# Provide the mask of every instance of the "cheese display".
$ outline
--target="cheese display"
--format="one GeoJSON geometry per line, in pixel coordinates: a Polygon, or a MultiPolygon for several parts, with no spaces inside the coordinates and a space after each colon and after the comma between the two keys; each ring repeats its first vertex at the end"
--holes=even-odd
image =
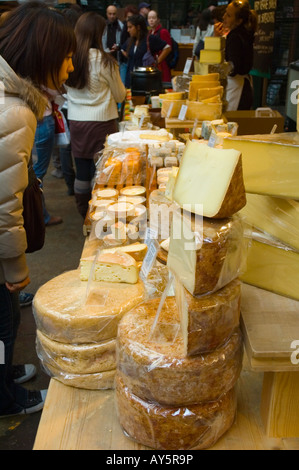
{"type": "Polygon", "coordinates": [[[211,351],[218,348],[227,341],[234,331],[239,326],[240,312],[241,285],[239,280],[234,280],[213,294],[200,296],[191,296],[185,288],[180,289],[176,288],[177,303],[182,329],[185,355],[194,355],[211,351]]]}
{"type": "Polygon", "coordinates": [[[97,373],[91,374],[74,374],[65,372],[60,370],[49,364],[47,364],[43,367],[45,371],[49,376],[54,378],[65,385],[70,386],[76,388],[88,390],[99,390],[114,389],[116,370],[105,371],[97,373]]]}
{"type": "Polygon", "coordinates": [[[245,266],[248,240],[243,236],[245,228],[241,219],[236,216],[230,219],[223,219],[219,220],[203,218],[186,213],[175,212],[173,214],[173,223],[171,232],[167,262],[167,266],[178,278],[191,295],[200,295],[215,292],[239,276],[243,271],[245,266]]]}
{"type": "Polygon", "coordinates": [[[178,117],[180,113],[182,106],[186,104],[186,100],[171,100],[163,99],[162,101],[161,116],[165,118],[167,118],[178,117]]]}
{"type": "Polygon", "coordinates": [[[209,448],[231,427],[234,421],[237,407],[236,393],[234,389],[225,394],[217,401],[189,406],[175,407],[163,407],[157,403],[145,401],[134,395],[117,374],[116,379],[116,400],[117,412],[120,424],[125,433],[135,441],[151,448],[163,450],[197,450],[209,448]]]}
{"type": "Polygon", "coordinates": [[[188,204],[191,212],[211,218],[221,218],[230,217],[244,207],[246,203],[246,197],[243,178],[242,165],[242,154],[237,150],[232,149],[226,150],[220,149],[216,149],[204,144],[199,144],[195,141],[188,143],[180,164],[180,169],[177,176],[173,192],[173,199],[183,208],[188,204]]]}
{"type": "Polygon", "coordinates": [[[299,147],[299,133],[284,133],[280,134],[273,134],[242,136],[229,137],[224,139],[223,148],[234,148],[242,153],[244,181],[246,192],[290,199],[299,199],[299,189],[298,185],[299,171],[299,161],[298,157],[299,147]]]}
{"type": "Polygon", "coordinates": [[[183,338],[181,333],[175,297],[167,297],[164,304],[156,326],[152,332],[160,301],[159,298],[144,302],[126,314],[119,325],[117,341],[117,370],[124,383],[133,394],[144,400],[157,402],[163,405],[181,406],[216,400],[229,391],[237,382],[242,366],[243,348],[242,337],[239,330],[231,336],[227,342],[216,350],[206,354],[202,354],[191,357],[186,357],[184,351],[183,338]]]}
{"type": "Polygon", "coordinates": [[[291,249],[268,236],[258,232],[254,232],[252,236],[252,241],[248,252],[247,267],[246,271],[241,275],[241,280],[246,283],[272,292],[280,295],[299,300],[298,284],[299,280],[299,252],[291,249]]]}
{"type": "Polygon", "coordinates": [[[51,280],[39,288],[34,298],[33,308],[37,329],[50,338],[59,342],[76,344],[100,342],[116,337],[118,324],[122,316],[144,299],[145,291],[143,282],[139,279],[136,284],[100,282],[88,286],[88,283],[80,280],[80,269],[64,273],[51,280]]]}
{"type": "Polygon", "coordinates": [[[284,244],[294,249],[299,251],[299,201],[277,198],[269,196],[258,195],[247,193],[247,204],[240,212],[246,222],[255,228],[279,240],[284,244]]]}
{"type": "Polygon", "coordinates": [[[37,329],[37,353],[39,358],[44,366],[48,364],[63,372],[73,374],[93,374],[105,371],[116,370],[116,339],[113,339],[99,343],[73,344],[67,344],[55,341],[49,338],[37,329]]]}
{"type": "Polygon", "coordinates": [[[102,251],[94,258],[93,257],[87,258],[81,258],[80,263],[80,277],[81,281],[88,281],[92,273],[94,279],[92,280],[102,282],[100,281],[115,283],[120,283],[137,284],[139,277],[139,269],[137,263],[134,258],[127,253],[127,252],[115,251],[114,253],[102,251]]]}
{"type": "Polygon", "coordinates": [[[205,103],[197,101],[187,101],[186,105],[187,105],[186,119],[192,120],[196,119],[200,121],[207,120],[212,120],[219,119],[222,114],[222,103],[215,102],[217,103],[205,103]]]}
{"type": "MultiPolygon", "coordinates": [[[[220,82],[216,80],[208,81],[194,81],[196,80],[192,81],[191,82],[189,86],[189,92],[188,97],[189,101],[196,101],[198,97],[198,91],[201,89],[213,89],[221,86],[220,82]]],[[[207,97],[211,97],[209,96],[204,96],[207,97]]]]}
{"type": "Polygon", "coordinates": [[[165,192],[160,190],[155,190],[150,194],[149,201],[149,224],[151,228],[157,232],[159,239],[165,239],[169,237],[172,224],[173,213],[178,210],[177,205],[173,201],[166,197],[165,192]]]}

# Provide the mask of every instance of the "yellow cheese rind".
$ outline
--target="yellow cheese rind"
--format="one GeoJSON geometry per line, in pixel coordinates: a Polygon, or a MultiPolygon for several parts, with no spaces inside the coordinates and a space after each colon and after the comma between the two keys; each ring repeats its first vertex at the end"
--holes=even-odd
{"type": "Polygon", "coordinates": [[[200,63],[209,64],[219,64],[223,62],[224,60],[225,55],[223,50],[210,50],[202,49],[200,52],[200,63]]]}
{"type": "Polygon", "coordinates": [[[299,150],[299,133],[285,133],[281,134],[273,134],[241,136],[225,138],[222,145],[224,149],[234,148],[242,153],[244,180],[246,191],[250,193],[260,194],[283,198],[299,200],[299,160],[298,156],[299,150]]]}
{"type": "Polygon", "coordinates": [[[198,97],[198,90],[201,89],[214,88],[219,87],[221,86],[219,81],[215,81],[211,82],[207,81],[191,81],[189,87],[189,92],[188,97],[189,101],[196,101],[198,97]]]}
{"type": "Polygon", "coordinates": [[[171,100],[173,101],[167,100],[162,100],[161,116],[165,118],[166,117],[170,118],[173,117],[178,117],[181,110],[181,107],[186,104],[186,100],[171,100]],[[171,111],[169,113],[169,111],[171,107],[171,111]]]}
{"type": "Polygon", "coordinates": [[[200,101],[217,96],[223,97],[224,89],[222,86],[216,86],[218,87],[202,88],[198,89],[197,92],[197,100],[200,101]]]}
{"type": "Polygon", "coordinates": [[[225,49],[225,45],[226,39],[222,36],[216,37],[211,36],[213,37],[205,37],[204,44],[204,48],[208,50],[215,50],[219,51],[225,49]]]}
{"type": "Polygon", "coordinates": [[[192,81],[199,82],[207,82],[212,81],[210,82],[219,81],[220,79],[220,74],[218,73],[208,73],[210,74],[198,75],[193,75],[192,77],[192,81]]]}
{"type": "Polygon", "coordinates": [[[186,119],[204,121],[204,120],[211,121],[219,119],[222,115],[222,102],[218,103],[204,103],[196,101],[187,101],[187,106],[188,106],[186,114],[186,119]]]}

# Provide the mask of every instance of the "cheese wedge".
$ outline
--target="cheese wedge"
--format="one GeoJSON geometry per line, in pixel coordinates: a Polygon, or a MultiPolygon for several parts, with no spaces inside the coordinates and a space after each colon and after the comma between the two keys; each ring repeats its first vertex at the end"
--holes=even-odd
{"type": "Polygon", "coordinates": [[[198,97],[198,90],[204,88],[204,89],[209,88],[214,88],[219,87],[221,86],[219,81],[215,81],[211,82],[207,81],[193,81],[195,82],[190,82],[189,88],[189,92],[188,97],[189,101],[196,101],[198,97]]]}
{"type": "Polygon", "coordinates": [[[222,114],[222,102],[218,103],[204,103],[196,101],[187,101],[187,106],[188,106],[186,114],[186,119],[193,120],[198,119],[196,120],[202,121],[206,120],[211,121],[216,120],[220,118],[222,114]]]}
{"type": "Polygon", "coordinates": [[[247,193],[247,204],[240,212],[247,223],[271,236],[275,237],[283,243],[299,251],[299,201],[276,198],[269,196],[258,195],[247,193]]]}
{"type": "Polygon", "coordinates": [[[121,252],[129,254],[129,255],[135,259],[135,261],[143,261],[147,252],[147,245],[143,243],[135,243],[133,244],[114,248],[102,250],[106,253],[110,253],[121,252]]]}
{"type": "Polygon", "coordinates": [[[214,218],[219,218],[230,217],[244,207],[246,203],[246,197],[243,179],[241,153],[235,150],[226,150],[212,148],[205,144],[199,144],[195,141],[189,141],[181,161],[179,170],[173,192],[173,200],[183,209],[185,208],[193,213],[207,217],[214,218]]]}
{"type": "Polygon", "coordinates": [[[209,50],[215,50],[219,51],[225,49],[225,46],[226,40],[224,36],[215,37],[211,36],[212,37],[205,37],[204,42],[204,49],[209,50]]]}
{"type": "Polygon", "coordinates": [[[186,104],[186,100],[166,100],[166,99],[162,101],[161,116],[165,118],[165,117],[169,118],[174,117],[178,117],[181,110],[181,107],[186,104]]]}
{"type": "Polygon", "coordinates": [[[210,50],[202,49],[200,52],[200,63],[211,64],[219,64],[223,62],[224,62],[225,55],[224,50],[210,50]]]}
{"type": "Polygon", "coordinates": [[[80,277],[81,281],[85,281],[89,280],[93,266],[94,266],[94,273],[93,277],[94,281],[98,281],[118,283],[123,283],[134,284],[138,282],[139,276],[139,269],[137,264],[133,257],[124,252],[116,251],[113,253],[101,252],[94,263],[94,257],[86,258],[82,258],[80,261],[80,277]]]}
{"type": "Polygon", "coordinates": [[[197,99],[198,101],[202,101],[216,96],[220,96],[221,99],[223,96],[224,89],[223,86],[217,86],[215,87],[203,88],[199,88],[197,91],[197,99]]]}
{"type": "Polygon", "coordinates": [[[250,193],[260,194],[299,200],[299,187],[298,183],[299,179],[299,133],[283,133],[279,134],[252,135],[231,137],[224,139],[223,148],[234,148],[242,153],[244,180],[246,191],[250,193]]]}

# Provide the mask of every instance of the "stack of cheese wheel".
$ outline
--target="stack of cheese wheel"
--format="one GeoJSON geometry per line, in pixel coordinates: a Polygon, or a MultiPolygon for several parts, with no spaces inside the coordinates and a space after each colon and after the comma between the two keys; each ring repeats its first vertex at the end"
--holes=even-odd
{"type": "Polygon", "coordinates": [[[160,298],[146,302],[124,317],[119,326],[117,345],[117,376],[116,383],[119,419],[122,426],[129,436],[148,446],[160,449],[204,449],[212,446],[233,424],[237,406],[235,391],[242,366],[243,343],[239,325],[241,286],[238,278],[244,254],[243,225],[237,213],[246,203],[243,179],[241,154],[233,150],[225,151],[190,141],[183,156],[173,190],[173,199],[180,209],[174,213],[167,260],[167,266],[176,278],[176,295],[172,298],[167,298],[158,317],[160,298]]]}
{"type": "Polygon", "coordinates": [[[65,384],[79,388],[92,389],[92,390],[114,388],[114,383],[116,364],[115,350],[118,323],[124,314],[144,299],[144,286],[141,280],[134,278],[131,284],[122,282],[103,282],[89,283],[81,280],[80,269],[72,271],[66,272],[49,281],[38,290],[33,301],[33,310],[37,328],[37,354],[45,371],[51,376],[65,384]]]}
{"type": "Polygon", "coordinates": [[[186,103],[187,107],[186,119],[201,121],[220,119],[222,114],[222,101],[224,90],[220,82],[220,77],[219,73],[210,73],[206,75],[193,75],[192,80],[189,86],[189,90],[188,99],[186,103]]]}

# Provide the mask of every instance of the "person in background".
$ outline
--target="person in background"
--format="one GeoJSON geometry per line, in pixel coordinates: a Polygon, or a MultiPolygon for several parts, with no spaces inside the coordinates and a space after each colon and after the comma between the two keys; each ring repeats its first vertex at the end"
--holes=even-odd
{"type": "Polygon", "coordinates": [[[253,89],[249,73],[253,65],[253,50],[254,34],[257,28],[257,16],[255,11],[251,9],[248,0],[233,0],[227,7],[223,19],[223,23],[215,23],[214,29],[215,35],[219,36],[224,35],[227,29],[225,56],[225,60],[231,63],[232,67],[232,71],[228,77],[226,91],[226,100],[228,103],[227,111],[240,110],[247,110],[251,109],[253,102],[253,89]]]}
{"type": "MultiPolygon", "coordinates": [[[[132,5],[128,5],[125,7],[124,14],[124,26],[121,35],[120,45],[124,45],[130,36],[127,29],[127,21],[130,16],[138,15],[138,9],[136,6],[132,5]]],[[[127,57],[121,52],[119,60],[120,74],[123,84],[124,82],[125,85],[128,62],[127,57]]]]}
{"type": "Polygon", "coordinates": [[[145,19],[146,21],[147,19],[148,14],[151,9],[151,4],[145,2],[141,2],[138,7],[139,15],[143,16],[145,19]]]}
{"type": "Polygon", "coordinates": [[[60,12],[48,8],[44,3],[34,2],[27,2],[11,11],[0,28],[0,76],[1,88],[5,93],[5,98],[0,104],[0,218],[1,222],[0,235],[0,341],[4,348],[5,363],[0,362],[0,418],[17,415],[31,414],[43,409],[46,391],[27,390],[22,384],[36,373],[29,365],[13,366],[14,348],[20,321],[19,294],[30,282],[25,252],[27,247],[27,242],[23,217],[23,194],[28,184],[28,171],[37,123],[43,117],[47,101],[42,91],[43,87],[59,90],[73,69],[72,55],[77,47],[73,30],[60,12]]]}
{"type": "Polygon", "coordinates": [[[117,17],[117,7],[113,5],[109,5],[106,10],[107,22],[107,26],[105,31],[103,35],[103,45],[105,52],[110,53],[119,63],[120,52],[121,36],[124,25],[117,17]]]}
{"type": "MultiPolygon", "coordinates": [[[[158,37],[164,41],[171,47],[172,43],[170,34],[168,30],[162,27],[157,11],[151,10],[148,15],[148,22],[150,30],[150,34],[154,35],[158,37]]],[[[167,60],[163,60],[163,61],[159,63],[158,67],[162,74],[162,82],[171,82],[171,70],[166,61],[167,60]]],[[[157,55],[157,60],[161,52],[161,50],[157,55]]]]}
{"type": "Polygon", "coordinates": [[[117,103],[121,103],[126,98],[126,89],[121,81],[118,64],[112,56],[104,51],[103,47],[102,38],[106,25],[105,19],[96,12],[90,11],[82,14],[75,25],[75,33],[77,40],[77,49],[73,59],[75,70],[71,75],[67,83],[68,116],[70,128],[72,151],[76,168],[76,177],[74,187],[76,202],[78,211],[84,220],[88,209],[88,204],[91,197],[92,182],[95,172],[95,164],[94,159],[97,153],[102,150],[107,136],[118,131],[118,114],[117,103]]]}
{"type": "Polygon", "coordinates": [[[193,48],[193,56],[199,59],[200,54],[200,50],[204,49],[204,41],[205,37],[209,37],[214,35],[214,25],[212,17],[212,10],[208,9],[203,10],[200,16],[197,28],[196,29],[196,33],[195,40],[193,48]]]}
{"type": "Polygon", "coordinates": [[[131,88],[131,72],[137,67],[143,67],[143,58],[147,51],[149,45],[150,52],[152,53],[153,57],[160,54],[157,59],[153,64],[153,66],[158,65],[163,62],[171,51],[171,47],[164,41],[155,35],[148,35],[148,29],[144,17],[138,15],[129,17],[127,23],[127,27],[130,37],[122,47],[122,52],[128,59],[128,65],[125,84],[127,88],[131,88]]]}

